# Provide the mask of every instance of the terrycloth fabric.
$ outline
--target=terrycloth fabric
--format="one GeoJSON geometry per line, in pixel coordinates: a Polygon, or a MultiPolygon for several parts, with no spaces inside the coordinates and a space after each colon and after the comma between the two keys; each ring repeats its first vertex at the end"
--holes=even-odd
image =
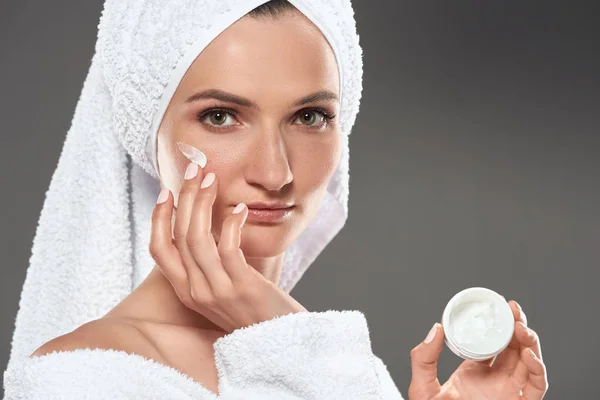
{"type": "Polygon", "coordinates": [[[33,357],[9,370],[4,374],[5,400],[135,399],[258,400],[402,400],[402,396],[393,382],[384,363],[372,353],[368,329],[364,315],[357,311],[329,311],[322,313],[300,313],[288,315],[240,329],[217,340],[214,346],[219,382],[218,395],[175,369],[138,355],[113,350],[89,349],[53,353],[39,357],[33,357]]]}
{"type": "MultiPolygon", "coordinates": [[[[26,357],[45,342],[102,316],[132,291],[150,272],[154,264],[148,250],[151,215],[160,188],[156,167],[156,132],[170,99],[188,67],[207,44],[235,21],[267,0],[107,0],[99,23],[98,38],[88,74],[40,215],[15,325],[10,361],[26,357]]],[[[318,255],[344,225],[348,211],[348,137],[358,111],[362,87],[362,56],[350,0],[289,0],[321,29],[334,50],[340,73],[341,98],[340,121],[342,133],[342,158],[329,186],[322,207],[305,231],[286,252],[280,286],[289,292],[318,255]]]]}

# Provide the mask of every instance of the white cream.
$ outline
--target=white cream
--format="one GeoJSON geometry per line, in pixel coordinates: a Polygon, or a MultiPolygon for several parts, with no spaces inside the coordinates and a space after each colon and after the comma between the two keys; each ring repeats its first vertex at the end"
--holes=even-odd
{"type": "Polygon", "coordinates": [[[190,145],[180,142],[176,142],[181,152],[191,161],[196,163],[202,168],[206,167],[207,162],[207,158],[205,154],[196,148],[190,145]]]}
{"type": "Polygon", "coordinates": [[[459,293],[452,298],[444,311],[443,319],[446,335],[446,343],[452,351],[463,358],[468,359],[480,360],[490,358],[496,355],[506,348],[514,332],[514,318],[507,302],[497,293],[485,288],[469,288],[459,293]]]}
{"type": "Polygon", "coordinates": [[[497,347],[503,343],[497,343],[499,338],[498,331],[498,313],[493,304],[476,302],[467,302],[454,309],[450,318],[450,330],[456,344],[462,347],[468,347],[471,351],[480,352],[488,352],[490,347],[497,347]]]}

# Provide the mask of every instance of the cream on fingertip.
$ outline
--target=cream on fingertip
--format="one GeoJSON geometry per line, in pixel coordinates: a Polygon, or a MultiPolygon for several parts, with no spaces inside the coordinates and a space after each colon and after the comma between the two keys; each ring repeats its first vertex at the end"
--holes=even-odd
{"type": "Polygon", "coordinates": [[[186,144],[182,142],[176,142],[180,150],[184,155],[189,160],[197,164],[202,168],[206,167],[207,162],[207,158],[205,154],[196,148],[190,145],[186,144]]]}

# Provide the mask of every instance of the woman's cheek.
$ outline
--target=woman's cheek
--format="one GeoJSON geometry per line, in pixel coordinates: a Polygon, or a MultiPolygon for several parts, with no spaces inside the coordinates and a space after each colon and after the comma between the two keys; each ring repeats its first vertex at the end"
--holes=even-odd
{"type": "Polygon", "coordinates": [[[295,180],[302,180],[306,184],[300,186],[305,186],[308,191],[320,191],[325,189],[339,162],[340,154],[340,150],[339,139],[335,138],[328,142],[322,143],[318,146],[310,146],[304,154],[302,162],[297,166],[298,172],[293,171],[295,180]]]}

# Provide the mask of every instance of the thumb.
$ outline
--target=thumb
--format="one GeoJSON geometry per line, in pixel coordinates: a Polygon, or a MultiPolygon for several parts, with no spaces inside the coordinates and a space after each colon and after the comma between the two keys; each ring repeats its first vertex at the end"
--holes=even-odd
{"type": "Polygon", "coordinates": [[[435,323],[428,334],[424,341],[414,348],[411,352],[411,361],[412,377],[409,389],[409,399],[414,400],[429,399],[439,393],[441,389],[440,383],[437,378],[437,363],[440,354],[443,348],[444,338],[443,326],[439,323],[435,323]]]}

